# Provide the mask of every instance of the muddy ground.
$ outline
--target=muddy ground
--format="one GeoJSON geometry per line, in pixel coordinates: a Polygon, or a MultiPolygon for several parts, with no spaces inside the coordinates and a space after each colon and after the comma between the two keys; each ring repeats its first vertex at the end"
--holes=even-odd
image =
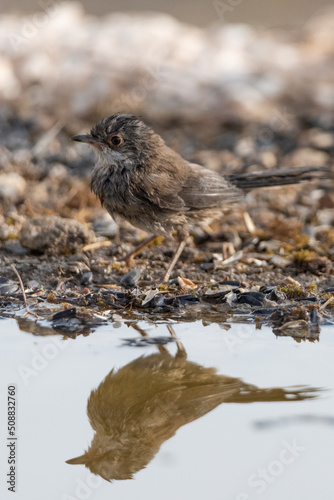
{"type": "MultiPolygon", "coordinates": [[[[64,322],[63,329],[69,328],[74,316],[74,333],[89,331],[96,323],[95,315],[102,315],[98,322],[117,315],[130,320],[141,318],[160,320],[195,320],[226,322],[234,318],[273,322],[280,327],[291,322],[306,333],[331,317],[331,299],[334,295],[333,263],[334,259],[334,198],[330,176],[295,186],[255,190],[247,195],[243,204],[235,207],[228,215],[206,227],[193,227],[192,237],[167,285],[162,285],[162,277],[175,248],[175,238],[159,239],[135,258],[131,270],[122,259],[146,234],[126,224],[120,227],[101,209],[100,204],[90,190],[90,172],[94,158],[87,147],[70,142],[71,129],[66,125],[51,139],[45,138],[39,124],[25,121],[16,116],[8,116],[2,122],[2,140],[8,144],[1,147],[2,202],[0,261],[0,306],[4,316],[24,307],[23,297],[15,268],[22,277],[28,300],[39,315],[51,319],[55,311],[65,311],[64,316],[55,320],[64,322]]],[[[222,173],[254,171],[273,167],[316,164],[331,168],[334,143],[334,128],[301,117],[293,135],[274,134],[270,143],[260,144],[259,135],[263,126],[245,123],[219,123],[209,129],[206,124],[168,123],[165,128],[155,124],[168,143],[190,160],[199,162],[222,173]]]]}

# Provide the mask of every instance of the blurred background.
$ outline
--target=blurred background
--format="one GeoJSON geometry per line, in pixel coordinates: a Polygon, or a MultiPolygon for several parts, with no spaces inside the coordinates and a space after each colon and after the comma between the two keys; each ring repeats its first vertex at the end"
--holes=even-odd
{"type": "MultiPolygon", "coordinates": [[[[203,27],[217,21],[217,12],[225,3],[226,21],[248,23],[253,25],[274,28],[292,29],[301,25],[318,13],[319,8],[332,5],[331,0],[236,0],[227,1],[187,0],[182,2],[175,0],[143,0],[139,2],[134,0],[112,1],[97,0],[93,2],[87,0],[80,2],[88,13],[100,16],[113,11],[147,11],[145,10],[167,13],[184,22],[203,27]]],[[[10,0],[2,0],[1,7],[4,12],[33,13],[41,9],[42,2],[34,0],[18,0],[14,2],[10,0]]]]}

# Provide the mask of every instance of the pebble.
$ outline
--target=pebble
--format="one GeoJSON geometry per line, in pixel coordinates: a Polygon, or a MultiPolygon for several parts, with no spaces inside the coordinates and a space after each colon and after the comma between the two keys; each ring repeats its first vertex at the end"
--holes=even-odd
{"type": "Polygon", "coordinates": [[[260,286],[259,290],[261,293],[268,294],[274,290],[275,290],[275,286],[269,286],[263,285],[261,286],[260,286]]]}
{"type": "Polygon", "coordinates": [[[265,295],[259,292],[247,292],[241,294],[237,296],[237,298],[236,302],[240,304],[244,303],[253,306],[261,306],[265,297],[265,295]]]}
{"type": "Polygon", "coordinates": [[[289,155],[285,157],[286,164],[290,166],[321,166],[326,165],[330,158],[330,157],[326,152],[318,150],[311,148],[299,148],[289,155]]]}
{"type": "Polygon", "coordinates": [[[114,238],[119,232],[119,227],[117,223],[112,219],[110,215],[106,212],[106,217],[96,220],[93,222],[92,227],[93,231],[99,236],[101,236],[109,238],[114,238]]]}
{"type": "Polygon", "coordinates": [[[19,286],[15,284],[1,284],[0,287],[0,296],[9,296],[15,293],[19,290],[19,286]]]}
{"type": "Polygon", "coordinates": [[[229,285],[224,285],[220,287],[218,288],[220,289],[210,289],[206,290],[204,294],[202,295],[202,299],[206,302],[216,303],[224,301],[225,297],[232,291],[232,287],[229,285]]]}
{"type": "Polygon", "coordinates": [[[284,268],[288,266],[289,265],[289,261],[282,257],[278,255],[273,255],[269,262],[269,264],[270,264],[278,268],[284,268]]]}
{"type": "Polygon", "coordinates": [[[85,273],[90,271],[88,266],[83,262],[79,261],[74,261],[70,260],[67,266],[67,269],[70,273],[79,275],[79,274],[83,275],[85,273]]]}
{"type": "Polygon", "coordinates": [[[197,295],[193,294],[183,294],[185,295],[181,295],[171,298],[165,299],[165,303],[166,305],[170,305],[174,307],[191,305],[199,302],[199,298],[197,295]]]}
{"type": "Polygon", "coordinates": [[[18,231],[17,227],[10,225],[4,224],[6,223],[1,222],[0,225],[0,241],[5,241],[11,238],[16,238],[18,235],[18,231]]]}
{"type": "Polygon", "coordinates": [[[52,317],[52,321],[57,321],[60,319],[70,318],[76,315],[76,308],[71,308],[55,313],[52,317]]]}
{"type": "Polygon", "coordinates": [[[35,290],[40,288],[40,285],[39,281],[33,279],[28,281],[27,280],[26,284],[25,284],[28,289],[35,290]]]}
{"type": "Polygon", "coordinates": [[[2,245],[2,249],[9,253],[11,255],[23,256],[28,254],[29,253],[27,249],[22,246],[19,241],[15,240],[7,240],[9,241],[5,241],[2,245]]]}
{"type": "Polygon", "coordinates": [[[231,286],[231,288],[239,288],[241,286],[241,282],[239,281],[231,280],[227,280],[225,281],[219,282],[220,285],[227,286],[231,286]]]}
{"type": "Polygon", "coordinates": [[[126,288],[134,288],[137,284],[140,278],[142,273],[142,269],[135,268],[130,271],[123,276],[120,281],[120,284],[126,288]]]}
{"type": "Polygon", "coordinates": [[[150,308],[154,308],[164,306],[165,304],[165,299],[163,295],[158,293],[159,294],[154,295],[149,301],[143,301],[141,305],[142,305],[142,307],[150,308]]]}
{"type": "Polygon", "coordinates": [[[87,285],[91,283],[92,283],[93,279],[93,273],[89,271],[90,272],[87,272],[83,273],[81,278],[80,283],[83,285],[87,285]]]}
{"type": "Polygon", "coordinates": [[[200,265],[200,268],[204,271],[213,271],[215,268],[215,264],[213,263],[204,263],[200,265]]]}
{"type": "Polygon", "coordinates": [[[318,223],[321,227],[322,225],[327,226],[332,226],[334,223],[334,208],[331,208],[327,209],[317,210],[317,217],[318,223]]]}
{"type": "Polygon", "coordinates": [[[22,176],[15,172],[6,173],[0,174],[0,200],[7,204],[15,204],[24,199],[25,195],[26,187],[26,181],[22,176]]]}
{"type": "Polygon", "coordinates": [[[320,129],[316,129],[314,128],[309,130],[307,135],[311,145],[318,148],[323,149],[329,149],[334,147],[334,134],[329,132],[326,132],[320,129]]]}
{"type": "Polygon", "coordinates": [[[284,292],[278,291],[275,287],[267,296],[269,300],[271,300],[275,302],[282,302],[286,300],[287,298],[286,294],[284,292]]]}
{"type": "Polygon", "coordinates": [[[282,242],[274,239],[270,239],[272,240],[264,241],[260,241],[258,245],[258,250],[261,252],[268,250],[275,252],[278,252],[280,249],[282,245],[282,242]]]}

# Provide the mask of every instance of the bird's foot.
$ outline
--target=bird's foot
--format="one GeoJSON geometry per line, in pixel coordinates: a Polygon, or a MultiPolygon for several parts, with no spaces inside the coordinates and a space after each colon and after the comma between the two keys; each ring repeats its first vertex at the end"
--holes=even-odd
{"type": "Polygon", "coordinates": [[[140,253],[144,248],[154,241],[157,237],[158,236],[152,235],[154,236],[149,236],[143,240],[141,244],[136,247],[130,252],[121,259],[121,260],[125,261],[125,262],[128,267],[132,267],[134,264],[134,257],[140,253]]]}

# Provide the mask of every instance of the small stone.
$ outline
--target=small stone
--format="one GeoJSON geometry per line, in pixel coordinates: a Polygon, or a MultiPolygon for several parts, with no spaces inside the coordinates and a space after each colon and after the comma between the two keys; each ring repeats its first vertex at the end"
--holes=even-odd
{"type": "MultiPolygon", "coordinates": [[[[156,294],[151,300],[147,302],[145,302],[145,307],[154,308],[161,307],[165,305],[165,298],[163,295],[159,294],[156,294]]],[[[144,306],[144,302],[143,301],[142,306],[144,306]]]]}
{"type": "Polygon", "coordinates": [[[89,267],[84,263],[80,261],[72,261],[69,259],[70,261],[68,265],[67,266],[67,271],[71,273],[79,275],[83,275],[85,273],[90,271],[89,267]]]}
{"type": "Polygon", "coordinates": [[[33,280],[30,280],[25,284],[28,289],[30,289],[35,290],[40,288],[40,284],[37,280],[31,279],[33,280]]]}
{"type": "Polygon", "coordinates": [[[58,321],[59,319],[70,318],[76,315],[76,308],[69,308],[56,313],[52,316],[52,321],[58,321]]]}
{"type": "Polygon", "coordinates": [[[1,285],[0,286],[0,296],[9,296],[17,292],[19,287],[15,284],[3,284],[1,285]]]}
{"type": "Polygon", "coordinates": [[[93,273],[91,272],[85,272],[82,276],[80,282],[82,285],[86,285],[90,284],[93,280],[93,273]]]}
{"type": "Polygon", "coordinates": [[[120,284],[126,288],[132,288],[136,286],[141,276],[142,272],[142,270],[138,269],[133,269],[127,273],[121,278],[120,283],[120,284]]]}
{"type": "Polygon", "coordinates": [[[282,242],[274,239],[266,241],[263,241],[265,240],[259,242],[258,247],[258,249],[260,252],[268,250],[275,252],[278,252],[282,246],[283,244],[282,242]]]}
{"type": "Polygon", "coordinates": [[[260,292],[247,292],[245,293],[239,294],[237,297],[237,302],[240,303],[244,303],[253,306],[261,306],[264,300],[265,296],[266,295],[260,292]]]}
{"type": "Polygon", "coordinates": [[[253,315],[256,316],[264,316],[272,314],[278,309],[274,307],[266,307],[264,308],[260,308],[253,311],[253,315]]]}
{"type": "Polygon", "coordinates": [[[334,220],[334,208],[331,208],[327,209],[317,210],[317,217],[318,223],[319,225],[330,226],[333,224],[334,220]]]}
{"type": "Polygon", "coordinates": [[[320,129],[312,128],[314,129],[309,130],[308,134],[309,140],[311,145],[320,149],[328,149],[333,147],[334,145],[334,136],[332,133],[326,132],[320,129]]]}
{"type": "Polygon", "coordinates": [[[216,268],[215,267],[214,263],[202,263],[204,264],[200,264],[202,265],[200,266],[203,271],[212,271],[216,268]]]}
{"type": "Polygon", "coordinates": [[[286,164],[288,164],[291,166],[321,166],[326,165],[330,157],[326,152],[317,150],[312,148],[299,148],[290,154],[285,157],[286,164]]]}
{"type": "Polygon", "coordinates": [[[114,221],[108,213],[105,213],[105,216],[93,222],[92,227],[93,230],[97,235],[109,238],[113,238],[118,234],[119,230],[118,224],[114,221]]]}
{"type": "Polygon", "coordinates": [[[50,255],[55,255],[71,253],[75,252],[82,246],[95,240],[94,233],[85,226],[74,219],[67,219],[56,216],[46,216],[27,221],[22,228],[19,235],[21,246],[40,253],[44,252],[50,255]]]}
{"type": "Polygon", "coordinates": [[[228,286],[228,285],[232,287],[233,288],[239,288],[241,286],[241,282],[240,281],[230,280],[226,280],[218,283],[220,284],[218,285],[228,286]]]}
{"type": "Polygon", "coordinates": [[[15,226],[6,224],[1,222],[0,225],[0,241],[5,241],[9,239],[17,238],[18,234],[18,228],[15,226]]]}
{"type": "Polygon", "coordinates": [[[11,172],[7,174],[0,174],[0,199],[7,203],[16,203],[20,200],[24,198],[26,187],[26,182],[24,178],[15,172],[11,172]]]}
{"type": "Polygon", "coordinates": [[[272,151],[263,151],[260,155],[261,160],[263,164],[266,168],[273,168],[277,166],[277,159],[275,155],[272,151]]]}
{"type": "Polygon", "coordinates": [[[278,268],[284,268],[288,266],[289,264],[289,262],[285,259],[282,257],[278,255],[275,255],[270,259],[269,264],[270,264],[278,268]]]}
{"type": "Polygon", "coordinates": [[[287,299],[286,293],[279,291],[275,288],[268,294],[268,299],[275,302],[282,302],[287,299]]]}
{"type": "Polygon", "coordinates": [[[72,255],[68,257],[69,262],[82,262],[86,264],[88,268],[88,266],[89,262],[90,264],[90,259],[83,253],[77,253],[72,255]]]}
{"type": "Polygon", "coordinates": [[[24,248],[23,247],[18,240],[8,240],[3,243],[2,248],[4,250],[7,252],[11,255],[15,255],[20,256],[28,254],[28,250],[24,248]]]}

